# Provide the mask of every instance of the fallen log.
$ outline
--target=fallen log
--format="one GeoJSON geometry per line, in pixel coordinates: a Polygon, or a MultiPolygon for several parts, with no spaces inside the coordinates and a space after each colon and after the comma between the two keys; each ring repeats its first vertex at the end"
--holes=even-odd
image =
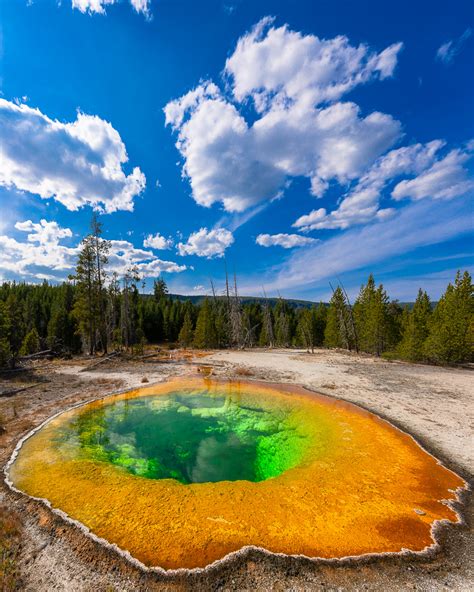
{"type": "Polygon", "coordinates": [[[20,392],[33,388],[42,384],[44,384],[44,382],[39,382],[27,386],[16,389],[14,389],[7,391],[0,392],[0,397],[9,397],[14,395],[20,392]]]}
{"type": "Polygon", "coordinates": [[[111,354],[106,357],[104,357],[97,361],[79,370],[79,372],[84,372],[89,371],[95,368],[103,363],[112,359],[120,355],[120,352],[112,352],[111,354]]]}
{"type": "Polygon", "coordinates": [[[17,360],[22,361],[50,355],[54,356],[57,355],[53,350],[49,349],[45,350],[28,355],[18,357],[17,360]]]}

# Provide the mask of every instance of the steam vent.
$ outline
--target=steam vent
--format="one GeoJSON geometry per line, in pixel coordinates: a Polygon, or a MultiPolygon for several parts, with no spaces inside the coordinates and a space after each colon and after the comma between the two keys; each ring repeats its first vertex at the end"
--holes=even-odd
{"type": "Polygon", "coordinates": [[[373,553],[399,552],[404,549],[421,551],[433,544],[432,524],[441,519],[457,522],[457,513],[446,504],[465,483],[461,478],[443,466],[410,437],[378,417],[351,404],[295,387],[254,383],[186,379],[176,380],[103,399],[58,415],[25,440],[8,472],[15,487],[32,496],[46,499],[55,507],[86,526],[93,534],[115,544],[146,565],[170,569],[203,567],[249,545],[284,554],[323,558],[338,558],[373,553]]]}

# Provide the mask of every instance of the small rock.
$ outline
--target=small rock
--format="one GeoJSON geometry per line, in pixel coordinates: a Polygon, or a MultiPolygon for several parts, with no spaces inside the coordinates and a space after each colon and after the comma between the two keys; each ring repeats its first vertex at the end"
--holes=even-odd
{"type": "Polygon", "coordinates": [[[416,509],[415,507],[414,512],[417,514],[421,516],[425,516],[426,514],[427,513],[422,510],[417,508],[416,509]]]}
{"type": "Polygon", "coordinates": [[[148,383],[149,381],[150,380],[146,377],[143,377],[141,381],[141,383],[148,383]]]}

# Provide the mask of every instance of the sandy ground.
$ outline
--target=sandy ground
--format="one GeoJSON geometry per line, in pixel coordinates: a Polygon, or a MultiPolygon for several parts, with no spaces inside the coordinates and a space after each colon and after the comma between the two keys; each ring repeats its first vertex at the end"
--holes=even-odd
{"type": "MultiPolygon", "coordinates": [[[[320,392],[354,402],[377,413],[413,435],[431,452],[466,479],[471,480],[474,469],[473,440],[474,390],[473,371],[465,369],[447,369],[382,361],[369,357],[317,350],[314,354],[285,350],[257,351],[244,352],[226,351],[216,352],[192,365],[186,365],[180,360],[129,362],[114,360],[87,372],[80,371],[88,362],[80,360],[52,364],[14,382],[0,379],[0,393],[33,383],[37,386],[8,397],[0,397],[0,416],[6,429],[0,436],[0,464],[5,464],[19,438],[51,415],[75,403],[140,385],[145,378],[150,383],[164,380],[169,376],[196,372],[200,363],[210,365],[214,376],[298,383],[320,392]]],[[[154,573],[144,573],[111,550],[105,549],[49,511],[40,503],[10,491],[3,483],[0,489],[0,509],[15,516],[21,529],[22,542],[17,559],[18,572],[17,589],[34,592],[64,591],[233,590],[425,590],[474,590],[472,518],[472,505],[467,495],[463,509],[466,525],[444,527],[439,534],[441,549],[431,557],[387,557],[337,565],[319,564],[308,560],[280,557],[267,557],[255,552],[199,574],[168,577],[154,573]]]]}

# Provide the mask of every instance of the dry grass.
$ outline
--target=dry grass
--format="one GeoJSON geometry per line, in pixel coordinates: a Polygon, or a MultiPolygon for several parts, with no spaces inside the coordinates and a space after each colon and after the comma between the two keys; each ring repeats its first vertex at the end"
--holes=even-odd
{"type": "Polygon", "coordinates": [[[21,523],[17,514],[13,512],[3,505],[0,505],[0,588],[1,592],[11,592],[21,589],[21,584],[19,570],[17,563],[20,548],[21,530],[21,523]]]}

